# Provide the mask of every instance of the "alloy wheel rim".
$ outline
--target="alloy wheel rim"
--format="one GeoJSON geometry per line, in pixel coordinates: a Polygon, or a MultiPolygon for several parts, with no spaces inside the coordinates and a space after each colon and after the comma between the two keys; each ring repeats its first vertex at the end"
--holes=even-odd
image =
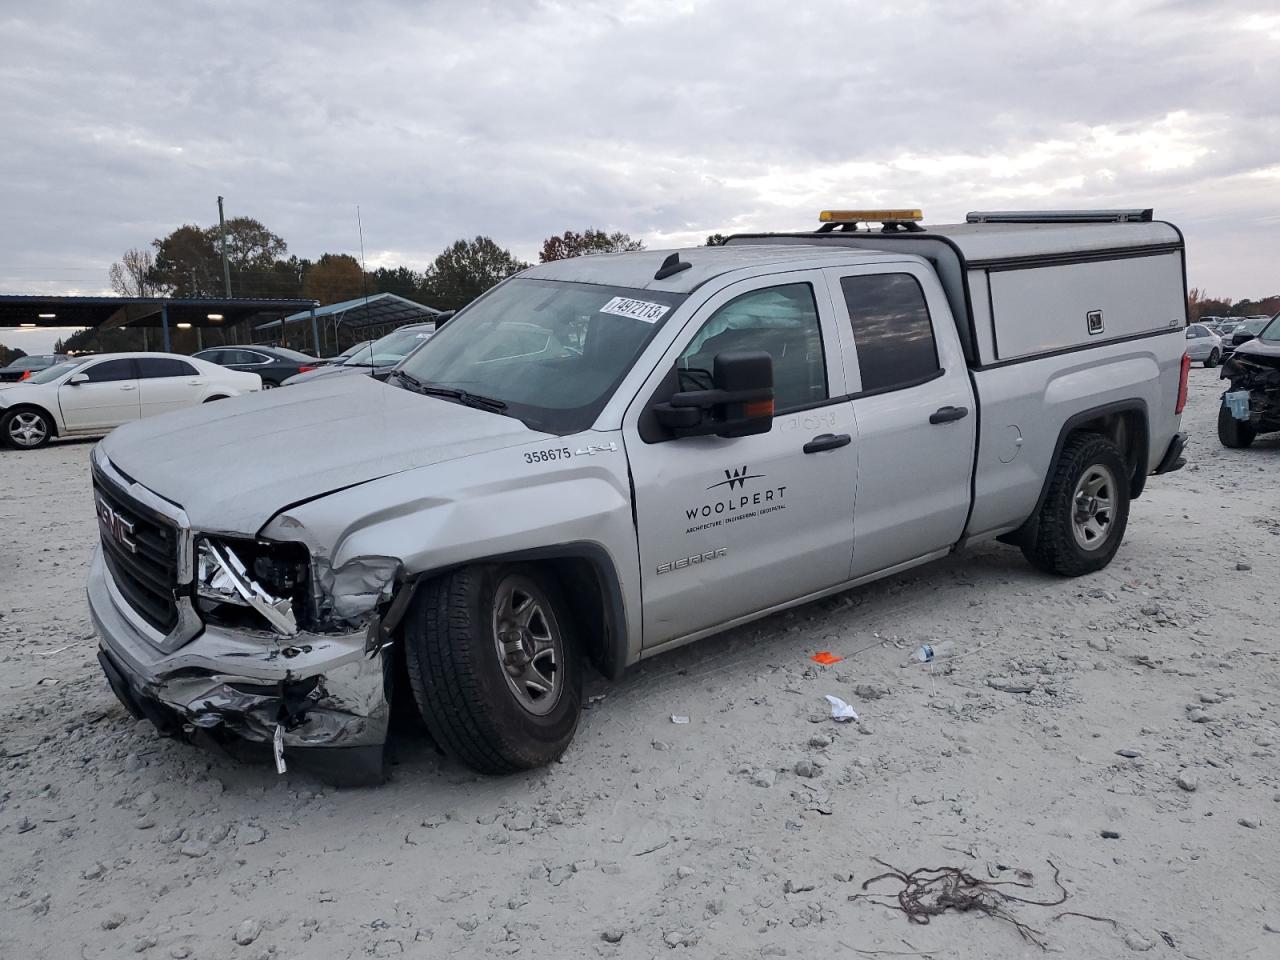
{"type": "Polygon", "coordinates": [[[1072,532],[1077,545],[1083,550],[1092,551],[1100,549],[1108,540],[1113,527],[1116,495],[1116,481],[1111,469],[1096,463],[1085,470],[1077,483],[1073,497],[1072,532]]]}
{"type": "Polygon", "coordinates": [[[25,447],[37,445],[46,438],[48,431],[43,418],[33,413],[18,413],[10,420],[8,431],[10,439],[17,445],[25,447]]]}
{"type": "Polygon", "coordinates": [[[493,607],[493,629],[496,653],[509,690],[523,709],[536,716],[544,716],[554,709],[562,693],[563,639],[549,602],[540,589],[529,578],[513,575],[502,580],[495,591],[493,607]]]}

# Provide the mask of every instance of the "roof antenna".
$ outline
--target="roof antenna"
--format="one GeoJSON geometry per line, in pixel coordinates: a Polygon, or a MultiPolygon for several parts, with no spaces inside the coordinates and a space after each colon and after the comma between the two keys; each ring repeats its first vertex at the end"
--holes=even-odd
{"type": "Polygon", "coordinates": [[[679,252],[673,252],[665,259],[659,269],[654,275],[654,280],[662,280],[666,279],[692,267],[692,263],[680,261],[679,252]]]}

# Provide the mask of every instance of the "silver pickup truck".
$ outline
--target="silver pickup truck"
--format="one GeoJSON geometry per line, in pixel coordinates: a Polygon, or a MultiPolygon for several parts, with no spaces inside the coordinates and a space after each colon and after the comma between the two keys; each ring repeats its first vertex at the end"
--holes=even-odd
{"type": "Polygon", "coordinates": [[[965,224],[925,227],[908,211],[827,212],[817,232],[733,237],[725,246],[577,258],[533,267],[488,291],[401,363],[387,384],[356,376],[294,387],[126,425],[96,446],[91,463],[101,538],[87,585],[104,671],[121,702],[165,732],[193,739],[271,744],[280,770],[292,761],[342,783],[379,779],[393,696],[412,698],[437,744],[452,757],[488,773],[535,767],[560,756],[576,732],[587,665],[614,679],[631,663],[718,631],[995,539],[1017,545],[1038,569],[1069,577],[1102,569],[1121,546],[1130,506],[1151,476],[1182,466],[1179,420],[1186,393],[1184,252],[1180,232],[1143,210],[971,214],[965,224]]]}

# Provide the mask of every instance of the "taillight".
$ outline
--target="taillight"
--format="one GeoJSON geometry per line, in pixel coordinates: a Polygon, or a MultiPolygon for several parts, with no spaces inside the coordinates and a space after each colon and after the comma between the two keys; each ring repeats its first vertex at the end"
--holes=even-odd
{"type": "Polygon", "coordinates": [[[32,370],[27,370],[23,372],[20,378],[20,381],[24,381],[29,379],[32,375],[32,370]]]}
{"type": "Polygon", "coordinates": [[[299,369],[298,373],[304,373],[312,371],[318,368],[314,366],[303,365],[299,369]]]}
{"type": "Polygon", "coordinates": [[[1189,373],[1191,366],[1191,360],[1190,355],[1184,352],[1181,363],[1180,380],[1179,384],[1175,414],[1182,414],[1186,404],[1188,393],[1188,387],[1189,373]]]}

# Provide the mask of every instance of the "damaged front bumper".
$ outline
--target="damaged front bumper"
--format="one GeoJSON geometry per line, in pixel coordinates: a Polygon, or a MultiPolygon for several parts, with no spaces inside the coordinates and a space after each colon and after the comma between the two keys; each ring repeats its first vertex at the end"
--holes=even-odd
{"type": "Polygon", "coordinates": [[[367,630],[335,635],[300,632],[288,638],[206,625],[198,636],[172,652],[164,652],[143,633],[127,613],[127,603],[116,589],[98,548],[92,560],[88,582],[88,602],[100,640],[99,660],[115,694],[135,717],[150,719],[162,733],[208,743],[238,739],[270,745],[279,734],[285,759],[338,784],[378,783],[385,778],[384,749],[389,724],[391,680],[387,657],[367,653],[367,630]]]}
{"type": "Polygon", "coordinates": [[[1231,388],[1223,393],[1223,405],[1235,419],[1248,423],[1258,434],[1280,430],[1280,352],[1272,345],[1260,345],[1252,341],[1235,351],[1231,359],[1223,365],[1220,378],[1229,382],[1231,388]]]}

